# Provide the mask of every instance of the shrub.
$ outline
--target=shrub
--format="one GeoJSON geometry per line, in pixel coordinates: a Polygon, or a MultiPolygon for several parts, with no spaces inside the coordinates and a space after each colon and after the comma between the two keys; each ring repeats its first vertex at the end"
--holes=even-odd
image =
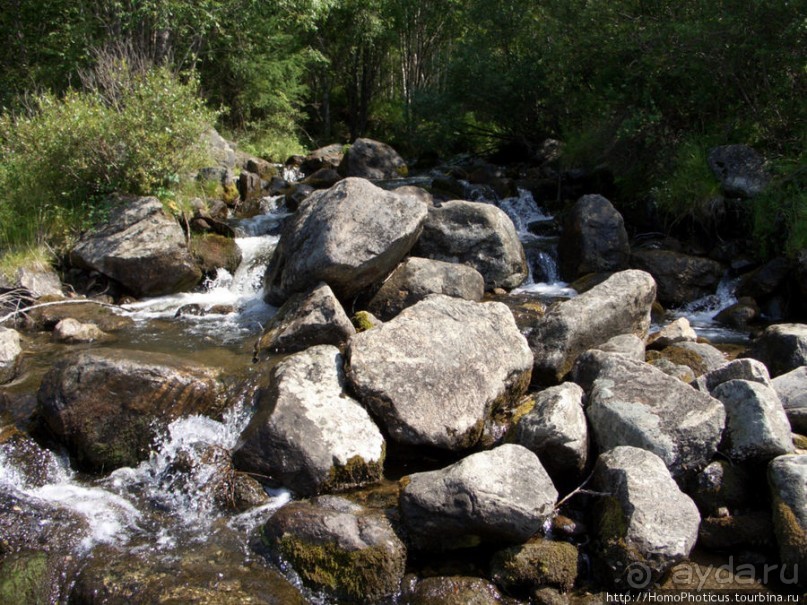
{"type": "Polygon", "coordinates": [[[82,92],[70,90],[61,99],[46,93],[36,98],[25,113],[0,116],[0,243],[9,248],[45,242],[61,245],[81,227],[103,212],[103,198],[112,191],[140,194],[150,194],[176,185],[182,177],[203,166],[207,159],[200,137],[215,121],[216,113],[206,108],[197,93],[198,82],[193,74],[183,78],[165,68],[153,68],[147,71],[133,71],[122,59],[117,72],[120,83],[114,101],[100,87],[82,92]]]}
{"type": "Polygon", "coordinates": [[[774,163],[772,167],[774,179],[767,189],[753,200],[753,222],[754,240],[761,256],[767,257],[779,254],[795,257],[800,250],[807,249],[807,171],[804,156],[795,161],[774,163]]]}

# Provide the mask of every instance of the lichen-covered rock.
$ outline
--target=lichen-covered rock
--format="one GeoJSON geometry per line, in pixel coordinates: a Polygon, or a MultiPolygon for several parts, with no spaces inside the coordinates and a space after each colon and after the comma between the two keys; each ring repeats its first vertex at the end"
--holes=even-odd
{"type": "Polygon", "coordinates": [[[648,588],[677,562],[689,555],[697,540],[700,518],[696,504],[679,489],[662,460],[650,451],[634,447],[625,446],[615,448],[601,455],[595,468],[593,488],[610,495],[596,500],[595,549],[600,567],[607,573],[607,579],[618,588],[640,590],[648,588]]]}
{"type": "Polygon", "coordinates": [[[768,371],[764,364],[754,359],[736,359],[729,362],[725,365],[704,374],[696,379],[692,386],[704,392],[711,392],[722,383],[732,380],[747,380],[757,382],[766,386],[771,386],[771,382],[768,371]]]}
{"type": "Polygon", "coordinates": [[[732,460],[742,461],[751,459],[765,461],[781,455],[793,452],[793,443],[790,425],[779,397],[772,388],[761,383],[744,380],[730,380],[719,385],[711,393],[723,403],[726,411],[726,425],[723,449],[732,460]]]}
{"type": "Polygon", "coordinates": [[[75,264],[101,273],[125,286],[136,296],[156,296],[178,292],[193,286],[201,280],[202,273],[194,261],[188,249],[183,231],[179,224],[165,213],[159,200],[154,197],[120,198],[103,228],[81,239],[71,252],[71,258],[75,264]]]}
{"type": "Polygon", "coordinates": [[[671,345],[683,342],[695,342],[697,339],[697,334],[691,326],[689,322],[686,318],[682,317],[664,326],[658,331],[648,337],[648,347],[652,347],[661,349],[671,345]]]}
{"type": "Polygon", "coordinates": [[[413,543],[417,548],[438,549],[458,548],[475,545],[481,542],[516,543],[525,541],[540,530],[544,522],[552,513],[558,493],[536,455],[520,445],[506,444],[494,449],[473,454],[441,470],[411,474],[404,479],[405,486],[400,497],[400,508],[403,522],[413,543]]]}
{"type": "Polygon", "coordinates": [[[748,356],[763,362],[773,378],[789,372],[801,366],[807,365],[807,324],[778,324],[770,326],[757,338],[748,354],[748,356]]]}
{"type": "Polygon", "coordinates": [[[491,579],[508,592],[524,593],[542,587],[554,587],[567,592],[575,585],[578,573],[578,548],[569,543],[542,539],[537,539],[522,545],[508,548],[495,553],[491,561],[491,579]]]}
{"type": "Polygon", "coordinates": [[[496,288],[514,289],[528,277],[528,267],[525,253],[512,221],[504,211],[490,204],[458,200],[453,200],[428,209],[428,216],[424,224],[423,232],[412,252],[418,256],[448,262],[466,264],[476,269],[484,278],[486,291],[496,288]]]}
{"type": "Polygon", "coordinates": [[[670,250],[648,249],[632,250],[631,257],[631,267],[646,271],[652,275],[658,286],[658,300],[665,306],[679,306],[707,295],[714,293],[724,271],[720,263],[707,258],[691,256],[670,250]]]}
{"type": "Polygon", "coordinates": [[[0,327],[0,384],[7,382],[14,378],[17,371],[18,361],[22,352],[20,336],[16,330],[0,327]]]}
{"type": "Polygon", "coordinates": [[[710,168],[715,176],[720,182],[722,191],[728,196],[734,197],[751,198],[762,192],[770,181],[770,177],[765,168],[765,160],[759,153],[745,145],[735,144],[716,147],[709,150],[707,160],[710,168]]]}
{"type": "Polygon", "coordinates": [[[59,342],[70,344],[111,341],[115,338],[103,331],[96,325],[92,323],[84,323],[72,318],[67,318],[60,321],[54,328],[53,335],[53,339],[59,342]]]}
{"type": "Polygon", "coordinates": [[[485,420],[497,409],[515,402],[526,392],[533,359],[525,340],[518,330],[509,309],[500,303],[477,303],[440,295],[432,295],[398,315],[395,319],[352,337],[348,350],[348,377],[358,398],[369,408],[393,440],[408,445],[425,445],[452,450],[461,450],[472,446],[479,440],[485,420]]]}
{"type": "Polygon", "coordinates": [[[194,414],[217,416],[223,411],[224,403],[223,389],[216,370],[183,362],[170,355],[124,350],[104,349],[83,352],[66,357],[56,363],[44,378],[38,393],[38,411],[43,423],[76,459],[80,466],[87,469],[109,471],[122,466],[135,466],[147,457],[159,429],[178,417],[194,414]]]}
{"type": "Polygon", "coordinates": [[[675,364],[689,367],[693,373],[697,377],[720,368],[728,363],[726,356],[719,350],[709,344],[696,342],[681,342],[666,347],[660,351],[647,351],[647,361],[651,363],[659,358],[665,358],[675,364]]]}
{"type": "Polygon", "coordinates": [[[612,337],[602,344],[592,348],[605,352],[609,352],[621,354],[638,361],[645,361],[645,344],[643,339],[634,334],[625,334],[612,337]]]}
{"type": "Polygon", "coordinates": [[[347,177],[359,177],[372,180],[391,179],[402,177],[408,175],[408,168],[402,157],[391,147],[381,142],[365,138],[357,138],[345,152],[338,167],[339,173],[347,177]]]}
{"type": "Polygon", "coordinates": [[[576,481],[584,469],[587,461],[589,441],[587,423],[583,407],[584,390],[573,382],[548,388],[532,396],[534,407],[519,420],[515,428],[514,441],[536,453],[555,484],[562,485],[576,481]]]}
{"type": "Polygon", "coordinates": [[[650,324],[650,310],[655,297],[655,283],[649,274],[641,271],[630,270],[617,273],[585,293],[566,301],[554,304],[534,326],[528,339],[535,358],[534,379],[544,384],[557,384],[568,373],[578,355],[591,348],[602,344],[614,336],[626,334],[634,334],[643,338],[646,334],[650,324]]]}
{"type": "Polygon", "coordinates": [[[467,300],[480,301],[484,294],[484,279],[480,273],[473,268],[465,265],[415,257],[410,257],[398,266],[380,288],[366,306],[369,311],[384,321],[389,320],[406,308],[418,302],[431,294],[442,294],[467,300]]]}
{"type": "Polygon", "coordinates": [[[630,249],[622,215],[613,206],[610,201],[600,195],[585,195],[577,201],[564,218],[563,230],[559,245],[560,268],[565,280],[572,281],[589,273],[621,271],[628,268],[630,249]]]}
{"type": "Polygon", "coordinates": [[[345,393],[343,359],[337,348],[329,345],[319,345],[290,356],[272,368],[268,387],[260,391],[257,410],[241,437],[241,444],[232,455],[237,468],[281,484],[302,495],[310,495],[377,481],[381,478],[385,449],[384,439],[364,408],[345,393]]]}
{"type": "Polygon", "coordinates": [[[807,434],[807,366],[802,366],[775,378],[771,381],[771,385],[778,395],[783,405],[792,429],[795,433],[807,434]]]}
{"type": "Polygon", "coordinates": [[[281,508],[264,525],[261,533],[263,541],[272,554],[291,566],[300,576],[304,584],[317,590],[321,590],[340,600],[362,603],[376,603],[398,592],[405,569],[406,549],[382,513],[370,510],[339,497],[327,496],[308,501],[293,502],[281,508]]]}
{"type": "Polygon", "coordinates": [[[711,460],[720,442],[725,423],[725,411],[721,402],[660,371],[647,364],[629,359],[617,354],[589,351],[580,358],[574,372],[575,381],[588,391],[588,417],[595,440],[602,452],[620,446],[632,446],[648,450],[660,457],[676,477],[688,472],[700,470],[711,460]]]}
{"type": "Polygon", "coordinates": [[[279,306],[294,293],[304,291],[321,282],[327,283],[341,300],[348,300],[390,272],[410,250],[420,234],[427,212],[423,204],[408,197],[385,191],[361,178],[347,178],[329,189],[315,192],[303,201],[295,214],[286,221],[277,247],[267,268],[264,282],[266,301],[279,306]]]}
{"type": "Polygon", "coordinates": [[[298,352],[315,345],[328,344],[342,348],[356,331],[341,305],[327,284],[320,284],[309,292],[294,295],[281,307],[268,323],[256,345],[256,355],[260,358],[267,354],[282,352],[298,352]]]}
{"type": "Polygon", "coordinates": [[[788,577],[797,577],[800,586],[807,586],[807,455],[789,455],[776,458],[768,466],[768,477],[771,489],[774,529],[779,547],[780,560],[788,569],[788,577]]]}

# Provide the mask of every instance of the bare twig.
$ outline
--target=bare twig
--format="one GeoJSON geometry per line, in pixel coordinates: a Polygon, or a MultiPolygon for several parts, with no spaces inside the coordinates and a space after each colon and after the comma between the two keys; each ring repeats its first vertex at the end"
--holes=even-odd
{"type": "Polygon", "coordinates": [[[604,492],[599,492],[586,489],[584,488],[594,476],[594,470],[577,488],[576,488],[556,503],[554,510],[559,510],[563,504],[564,504],[574,496],[580,494],[599,496],[610,496],[611,494],[604,492]]]}

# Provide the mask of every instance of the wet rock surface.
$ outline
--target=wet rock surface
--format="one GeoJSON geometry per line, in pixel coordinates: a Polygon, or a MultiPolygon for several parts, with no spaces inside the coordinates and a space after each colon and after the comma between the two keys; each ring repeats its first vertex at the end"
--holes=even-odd
{"type": "Polygon", "coordinates": [[[0,327],[0,384],[7,382],[13,379],[16,373],[18,361],[22,351],[20,335],[16,330],[0,327]]]}

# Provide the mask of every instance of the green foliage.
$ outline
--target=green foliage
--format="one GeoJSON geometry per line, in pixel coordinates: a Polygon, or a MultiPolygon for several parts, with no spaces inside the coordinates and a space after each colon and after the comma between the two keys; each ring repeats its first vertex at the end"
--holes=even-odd
{"type": "Polygon", "coordinates": [[[653,189],[654,196],[660,208],[668,217],[679,218],[696,214],[713,200],[720,195],[719,184],[708,165],[707,158],[710,143],[700,139],[684,141],[677,149],[674,162],[667,178],[662,181],[660,185],[653,189]]]}
{"type": "Polygon", "coordinates": [[[80,92],[69,90],[62,99],[48,93],[38,96],[27,113],[7,114],[0,117],[0,196],[0,242],[9,247],[46,242],[63,243],[77,229],[103,212],[102,197],[113,191],[147,194],[175,185],[184,176],[204,165],[207,159],[201,144],[201,135],[215,120],[216,113],[206,109],[196,93],[198,83],[192,75],[184,81],[164,67],[140,74],[130,74],[123,65],[121,81],[126,84],[115,103],[101,91],[80,92]]]}
{"type": "Polygon", "coordinates": [[[799,251],[807,249],[807,159],[803,154],[798,160],[780,161],[773,164],[774,180],[764,192],[753,199],[754,240],[762,257],[782,254],[795,257],[799,251]]]}

